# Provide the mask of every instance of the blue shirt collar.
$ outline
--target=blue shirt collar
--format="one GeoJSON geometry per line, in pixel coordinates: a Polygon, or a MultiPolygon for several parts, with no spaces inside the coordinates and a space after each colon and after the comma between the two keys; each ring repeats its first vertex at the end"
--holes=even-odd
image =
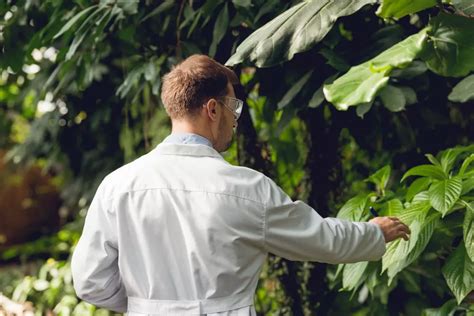
{"type": "Polygon", "coordinates": [[[197,134],[192,133],[176,132],[175,132],[166,137],[163,141],[163,143],[182,144],[198,144],[205,145],[211,147],[213,147],[211,142],[206,138],[197,134]]]}

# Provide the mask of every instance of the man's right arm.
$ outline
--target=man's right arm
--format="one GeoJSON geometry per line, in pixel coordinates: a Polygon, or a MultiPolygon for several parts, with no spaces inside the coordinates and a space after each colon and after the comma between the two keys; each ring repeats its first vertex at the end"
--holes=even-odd
{"type": "Polygon", "coordinates": [[[323,218],[310,206],[300,201],[294,201],[275,184],[272,180],[267,178],[268,181],[264,228],[264,243],[267,251],[291,260],[302,261],[306,260],[330,263],[349,263],[353,262],[379,260],[385,252],[385,243],[408,233],[408,228],[403,224],[390,218],[379,217],[369,222],[353,222],[332,218],[323,218]]]}

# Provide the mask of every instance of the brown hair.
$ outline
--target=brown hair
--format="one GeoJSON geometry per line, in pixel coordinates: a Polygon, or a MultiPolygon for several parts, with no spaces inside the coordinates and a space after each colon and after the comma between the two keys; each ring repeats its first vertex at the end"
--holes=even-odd
{"type": "Polygon", "coordinates": [[[167,74],[163,78],[161,97],[162,101],[169,116],[173,119],[180,119],[190,115],[194,115],[202,105],[211,98],[221,97],[227,94],[227,83],[238,84],[238,79],[233,71],[205,55],[192,55],[177,65],[167,74]]]}

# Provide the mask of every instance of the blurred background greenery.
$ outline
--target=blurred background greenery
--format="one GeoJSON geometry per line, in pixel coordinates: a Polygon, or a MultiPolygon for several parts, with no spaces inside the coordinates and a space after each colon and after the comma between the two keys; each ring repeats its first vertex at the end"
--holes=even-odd
{"type": "MultiPolygon", "coordinates": [[[[170,123],[160,101],[161,76],[180,60],[198,52],[233,66],[243,86],[236,92],[246,103],[232,148],[224,155],[229,162],[252,167],[270,176],[295,199],[305,200],[323,216],[337,216],[354,220],[368,220],[368,206],[373,206],[384,215],[400,215],[414,231],[411,242],[391,243],[382,262],[335,266],[305,262],[293,262],[270,255],[263,271],[254,302],[260,315],[474,315],[474,266],[473,227],[474,173],[472,165],[474,150],[474,2],[466,0],[438,1],[355,0],[351,1],[203,0],[160,1],[142,0],[43,0],[0,0],[0,252],[0,295],[37,315],[109,315],[113,313],[80,301],[72,288],[69,257],[79,237],[88,206],[97,187],[106,174],[152,149],[170,132],[170,123]]],[[[0,311],[8,306],[0,299],[0,311]]]]}

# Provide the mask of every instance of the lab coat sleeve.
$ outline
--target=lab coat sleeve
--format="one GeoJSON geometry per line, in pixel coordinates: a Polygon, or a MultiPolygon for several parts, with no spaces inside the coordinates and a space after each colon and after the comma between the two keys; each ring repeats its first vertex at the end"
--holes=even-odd
{"type": "Polygon", "coordinates": [[[119,312],[126,312],[127,308],[127,297],[126,292],[121,280],[118,264],[117,236],[115,220],[115,214],[112,212],[110,200],[103,196],[103,184],[100,185],[91,204],[87,214],[83,231],[79,241],[74,250],[71,263],[71,266],[74,288],[78,297],[96,306],[119,312]]]}
{"type": "Polygon", "coordinates": [[[264,241],[267,251],[288,259],[298,261],[315,261],[335,264],[340,263],[349,263],[361,261],[370,261],[379,260],[385,252],[385,240],[382,232],[378,225],[366,222],[353,222],[332,218],[322,218],[313,208],[301,201],[294,201],[275,184],[271,179],[267,178],[267,188],[268,196],[265,209],[264,234],[264,241]]]}

